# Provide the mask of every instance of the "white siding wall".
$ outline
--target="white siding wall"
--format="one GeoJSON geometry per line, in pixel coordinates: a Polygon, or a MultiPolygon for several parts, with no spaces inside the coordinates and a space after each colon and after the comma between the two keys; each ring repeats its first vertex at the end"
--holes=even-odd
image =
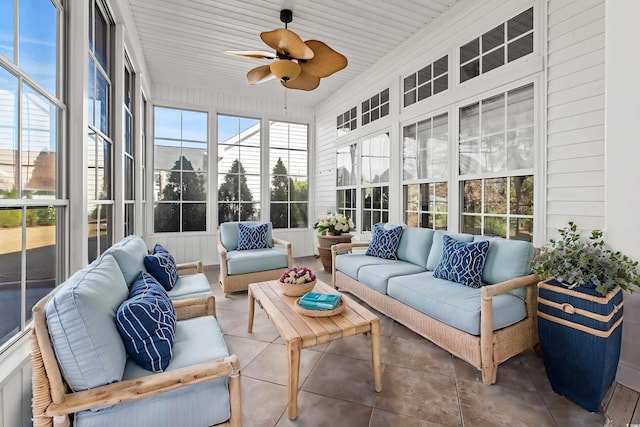
{"type": "MultiPolygon", "coordinates": [[[[223,114],[265,119],[262,128],[262,143],[267,144],[268,120],[278,120],[310,124],[309,130],[310,140],[309,149],[311,153],[314,147],[313,134],[314,111],[312,107],[297,105],[288,105],[286,111],[284,107],[284,97],[276,96],[269,100],[217,93],[206,89],[178,87],[155,82],[152,86],[152,101],[154,105],[205,111],[209,113],[211,126],[210,137],[213,150],[217,141],[216,114],[223,114]]],[[[218,264],[216,229],[214,215],[216,211],[217,189],[214,182],[217,175],[217,162],[212,162],[209,169],[210,174],[209,199],[209,233],[172,233],[152,234],[152,228],[145,238],[149,246],[158,243],[165,245],[175,255],[178,262],[202,260],[205,265],[218,264]]],[[[315,246],[313,229],[292,229],[290,230],[274,230],[274,236],[291,242],[294,256],[302,256],[313,255],[315,246]]],[[[270,184],[268,180],[262,183],[261,200],[268,200],[268,189],[270,184]]],[[[148,213],[148,224],[153,224],[152,213],[153,203],[148,203],[150,211],[148,213]]],[[[268,169],[268,162],[263,158],[262,167],[268,169]]],[[[314,167],[312,160],[309,174],[311,178],[314,167]]],[[[312,215],[309,224],[313,224],[314,219],[312,215]]],[[[219,173],[226,173],[222,169],[219,173]]],[[[149,139],[151,146],[153,141],[149,139]]]]}
{"type": "Polygon", "coordinates": [[[603,0],[549,0],[548,5],[547,58],[547,187],[546,224],[548,237],[552,237],[572,219],[580,229],[603,229],[605,210],[605,86],[604,78],[605,60],[605,8],[603,0]]]}
{"type": "Polygon", "coordinates": [[[29,334],[19,340],[7,354],[3,354],[0,358],[0,427],[26,427],[32,425],[31,420],[31,376],[30,345],[29,334]]]}

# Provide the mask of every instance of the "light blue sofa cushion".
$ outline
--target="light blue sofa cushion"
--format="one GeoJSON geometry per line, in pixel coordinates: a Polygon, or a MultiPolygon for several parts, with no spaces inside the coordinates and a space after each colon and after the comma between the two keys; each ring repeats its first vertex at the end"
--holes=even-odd
{"type": "Polygon", "coordinates": [[[128,296],[129,290],[116,260],[110,255],[103,255],[98,261],[77,272],[64,283],[45,307],[48,326],[56,356],[66,381],[74,391],[84,390],[121,380],[125,366],[126,356],[125,348],[115,323],[116,313],[120,305],[128,296]]]}
{"type": "Polygon", "coordinates": [[[387,294],[387,284],[389,279],[393,277],[415,274],[425,271],[425,268],[416,265],[412,263],[399,260],[389,264],[375,265],[368,265],[361,267],[358,271],[358,281],[383,294],[387,294]]]}
{"type": "Polygon", "coordinates": [[[434,230],[416,227],[404,227],[404,229],[397,250],[397,256],[399,260],[410,262],[421,267],[425,267],[433,241],[434,230]]]}
{"type": "Polygon", "coordinates": [[[205,297],[211,294],[211,288],[204,273],[196,273],[192,274],[179,276],[175,286],[167,292],[170,298],[175,301],[183,299],[205,297]]]}
{"type": "Polygon", "coordinates": [[[141,237],[132,235],[115,244],[105,251],[103,256],[108,254],[113,256],[116,260],[125,279],[127,286],[130,287],[141,271],[147,271],[144,262],[144,258],[148,253],[146,245],[144,241],[141,237]]]}
{"type": "MultiPolygon", "coordinates": [[[[239,222],[228,222],[220,224],[219,228],[222,244],[227,251],[237,250],[239,237],[239,222]]],[[[270,222],[268,223],[268,229],[266,237],[266,241],[270,244],[272,244],[272,226],[270,222]]],[[[244,221],[241,223],[251,226],[262,224],[262,222],[248,221],[244,221]]]]}
{"type": "MultiPolygon", "coordinates": [[[[118,426],[157,427],[192,426],[210,426],[226,421],[230,415],[228,383],[226,378],[184,387],[168,392],[136,401],[112,406],[96,411],[84,411],[76,413],[75,425],[79,427],[118,426]]],[[[174,354],[167,369],[169,371],[228,356],[228,352],[218,325],[213,316],[204,316],[177,322],[175,331],[174,354]]],[[[133,379],[152,374],[128,359],[123,379],[133,379]]]]}
{"type": "Polygon", "coordinates": [[[432,271],[437,267],[441,260],[444,246],[443,237],[445,234],[450,236],[456,240],[464,242],[472,242],[474,236],[470,234],[443,232],[438,230],[433,233],[433,241],[430,252],[428,257],[426,266],[427,270],[432,271]]]}
{"type": "Polygon", "coordinates": [[[392,264],[396,261],[369,256],[363,253],[347,253],[343,254],[337,255],[336,260],[336,269],[344,273],[355,280],[358,280],[358,272],[361,267],[368,265],[388,265],[392,264]]]}
{"type": "Polygon", "coordinates": [[[236,250],[227,252],[227,271],[229,275],[236,275],[282,268],[288,267],[287,256],[283,251],[271,248],[271,249],[236,250]]]}
{"type": "MultiPolygon", "coordinates": [[[[389,280],[387,292],[393,298],[441,322],[476,336],[480,335],[481,288],[473,288],[443,279],[434,278],[432,271],[418,274],[393,278],[389,280]]],[[[493,297],[492,315],[493,331],[506,327],[526,318],[526,309],[524,301],[518,297],[508,293],[493,297]]]]}
{"type": "Polygon", "coordinates": [[[483,282],[490,284],[500,283],[513,278],[530,274],[531,270],[529,263],[534,255],[534,248],[532,244],[528,242],[516,240],[510,240],[499,238],[487,238],[483,236],[475,236],[474,241],[488,240],[490,244],[482,275],[483,282]]]}

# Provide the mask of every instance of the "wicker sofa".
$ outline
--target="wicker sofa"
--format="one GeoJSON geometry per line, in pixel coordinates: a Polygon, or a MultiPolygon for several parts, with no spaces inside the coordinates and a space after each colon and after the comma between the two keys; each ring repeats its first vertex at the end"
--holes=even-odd
{"type": "MultiPolygon", "coordinates": [[[[491,239],[482,275],[483,287],[475,288],[433,277],[433,271],[440,262],[442,255],[444,232],[404,226],[397,252],[398,261],[368,256],[356,248],[366,248],[369,243],[346,243],[332,246],[334,287],[354,294],[372,307],[397,321],[480,370],[484,384],[495,384],[498,365],[511,357],[535,346],[538,340],[537,327],[536,290],[537,276],[530,273],[528,262],[533,256],[533,246],[526,242],[502,239],[491,239]]],[[[466,234],[445,233],[457,240],[469,242],[487,238],[466,234]]]]}
{"type": "MultiPolygon", "coordinates": [[[[217,425],[238,426],[242,424],[239,362],[237,356],[229,354],[215,316],[215,300],[209,289],[205,296],[187,298],[186,291],[206,279],[200,272],[187,276],[185,270],[181,270],[182,294],[171,300],[175,310],[175,325],[171,358],[162,372],[153,372],[142,368],[127,354],[123,340],[116,324],[116,313],[121,305],[130,296],[127,278],[136,260],[130,255],[144,248],[136,238],[128,238],[113,247],[88,266],[77,272],[33,307],[32,357],[33,423],[35,427],[72,425],[79,427],[129,425],[156,427],[217,425]],[[120,263],[115,254],[120,254],[120,263]]],[[[199,263],[187,265],[197,267],[199,263]]]]}
{"type": "MultiPolygon", "coordinates": [[[[234,292],[246,291],[250,283],[277,279],[288,268],[292,267],[293,261],[291,243],[284,240],[273,238],[271,223],[268,223],[267,242],[270,242],[272,247],[259,249],[238,250],[239,222],[228,222],[220,224],[218,231],[218,251],[220,262],[220,283],[225,297],[234,292]]],[[[241,222],[247,225],[258,225],[263,223],[253,222],[241,222]]]]}

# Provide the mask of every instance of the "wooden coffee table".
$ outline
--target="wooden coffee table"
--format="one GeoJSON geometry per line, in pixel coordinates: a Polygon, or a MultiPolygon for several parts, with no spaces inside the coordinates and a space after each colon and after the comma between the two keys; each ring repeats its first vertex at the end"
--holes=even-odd
{"type": "MultiPolygon", "coordinates": [[[[370,332],[371,336],[372,356],[375,391],[380,392],[382,388],[381,379],[380,344],[380,322],[378,317],[365,308],[344,295],[341,295],[346,307],[342,313],[329,317],[309,317],[298,313],[294,308],[295,302],[298,297],[290,297],[282,294],[278,281],[275,280],[250,284],[248,292],[249,309],[248,332],[252,332],[254,316],[255,300],[261,306],[274,324],[287,347],[288,359],[288,417],[293,420],[297,417],[297,402],[300,360],[301,349],[329,342],[339,338],[370,332]]],[[[314,292],[331,293],[338,293],[335,289],[318,281],[313,290],[314,292]]]]}

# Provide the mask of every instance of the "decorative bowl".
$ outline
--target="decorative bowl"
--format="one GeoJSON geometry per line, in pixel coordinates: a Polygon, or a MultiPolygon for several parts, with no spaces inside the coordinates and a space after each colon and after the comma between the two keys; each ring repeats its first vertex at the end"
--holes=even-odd
{"type": "Polygon", "coordinates": [[[281,289],[282,293],[287,296],[302,296],[308,292],[312,291],[316,283],[316,280],[302,284],[296,284],[284,283],[280,281],[279,282],[281,289]]]}

